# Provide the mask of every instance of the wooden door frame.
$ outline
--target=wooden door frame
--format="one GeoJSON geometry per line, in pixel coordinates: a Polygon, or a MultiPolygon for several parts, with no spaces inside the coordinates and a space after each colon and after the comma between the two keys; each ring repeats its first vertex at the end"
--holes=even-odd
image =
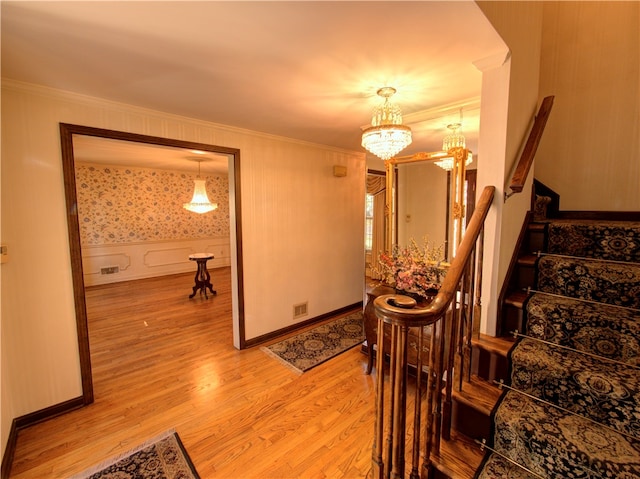
{"type": "Polygon", "coordinates": [[[84,406],[92,403],[94,399],[85,293],[83,273],[75,175],[75,161],[73,147],[73,135],[81,135],[193,150],[201,150],[233,156],[234,193],[233,197],[235,213],[235,237],[238,304],[237,309],[239,340],[240,350],[246,346],[244,314],[243,266],[241,219],[240,149],[232,148],[118,131],[70,124],[60,123],[60,132],[68,233],[77,330],[80,366],[84,406]]]}

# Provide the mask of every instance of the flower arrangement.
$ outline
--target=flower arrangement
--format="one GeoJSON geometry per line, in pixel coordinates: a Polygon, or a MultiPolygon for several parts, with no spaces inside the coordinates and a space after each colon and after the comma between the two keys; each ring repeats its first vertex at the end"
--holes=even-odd
{"type": "Polygon", "coordinates": [[[381,278],[383,282],[401,291],[416,294],[422,297],[427,297],[430,290],[438,290],[447,269],[444,260],[443,246],[435,248],[425,239],[421,248],[414,239],[410,240],[408,246],[402,248],[397,245],[393,246],[391,253],[380,252],[378,261],[379,267],[374,268],[374,272],[381,278]]]}

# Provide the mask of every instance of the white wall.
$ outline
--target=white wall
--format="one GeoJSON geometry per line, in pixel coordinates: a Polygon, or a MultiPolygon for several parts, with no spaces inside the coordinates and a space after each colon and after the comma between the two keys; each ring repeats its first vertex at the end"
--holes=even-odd
{"type": "Polygon", "coordinates": [[[640,211],[640,2],[622,2],[598,1],[594,2],[545,2],[542,36],[542,60],[540,72],[540,96],[555,95],[555,101],[536,160],[535,177],[560,194],[560,209],[565,210],[623,211],[640,211]]]}
{"type": "Polygon", "coordinates": [[[432,247],[437,248],[445,245],[446,231],[447,172],[431,161],[399,165],[398,170],[398,244],[405,247],[412,238],[422,247],[425,236],[432,247]]]}
{"type": "Polygon", "coordinates": [[[505,61],[499,55],[477,64],[483,72],[483,82],[481,100],[481,118],[478,163],[477,194],[481,193],[485,185],[494,185],[496,189],[493,205],[485,225],[484,263],[481,332],[492,335],[496,333],[497,302],[526,212],[530,209],[531,175],[522,193],[512,197],[505,203],[503,199],[514,166],[519,158],[522,146],[525,142],[538,106],[538,88],[542,18],[542,2],[478,2],[479,6],[510,49],[510,57],[505,61]]]}
{"type": "Polygon", "coordinates": [[[5,81],[2,86],[2,243],[9,246],[9,262],[1,265],[2,371],[2,447],[3,453],[12,419],[81,396],[81,387],[60,149],[59,122],[63,122],[236,148],[241,150],[242,216],[245,292],[245,319],[247,340],[293,324],[292,304],[309,300],[309,319],[362,300],[364,262],[363,251],[364,215],[365,155],[237,129],[54,90],[5,81]],[[347,166],[348,176],[341,178],[332,177],[333,165],[347,166]]]}

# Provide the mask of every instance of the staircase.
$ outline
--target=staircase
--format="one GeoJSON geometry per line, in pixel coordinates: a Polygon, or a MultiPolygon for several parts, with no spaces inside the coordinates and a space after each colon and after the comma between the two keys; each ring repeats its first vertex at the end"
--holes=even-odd
{"type": "Polygon", "coordinates": [[[526,232],[509,291],[505,298],[501,338],[483,337],[473,342],[472,379],[453,395],[452,440],[442,442],[440,455],[433,460],[433,478],[517,479],[578,478],[640,478],[640,222],[577,220],[531,222],[526,232]],[[483,457],[467,438],[473,438],[485,452],[483,457]]]}
{"type": "MultiPolygon", "coordinates": [[[[492,433],[487,446],[488,451],[475,477],[479,479],[510,478],[640,478],[640,223],[559,220],[544,224],[546,251],[534,261],[535,285],[523,302],[522,316],[505,316],[518,319],[518,340],[508,355],[510,371],[501,396],[492,413],[492,433]]],[[[540,224],[532,229],[540,231],[540,224]]]]}

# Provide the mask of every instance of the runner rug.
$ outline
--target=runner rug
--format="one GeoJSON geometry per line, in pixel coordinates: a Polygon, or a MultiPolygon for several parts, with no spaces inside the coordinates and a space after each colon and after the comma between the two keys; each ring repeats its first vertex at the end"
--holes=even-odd
{"type": "Polygon", "coordinates": [[[138,446],[134,449],[119,456],[106,461],[70,478],[71,479],[155,479],[159,478],[174,479],[201,479],[197,472],[176,432],[171,430],[138,446]]]}
{"type": "Polygon", "coordinates": [[[299,373],[305,372],[363,342],[364,340],[363,317],[361,312],[353,313],[281,341],[266,347],[260,348],[267,354],[278,359],[290,368],[299,373]]]}

